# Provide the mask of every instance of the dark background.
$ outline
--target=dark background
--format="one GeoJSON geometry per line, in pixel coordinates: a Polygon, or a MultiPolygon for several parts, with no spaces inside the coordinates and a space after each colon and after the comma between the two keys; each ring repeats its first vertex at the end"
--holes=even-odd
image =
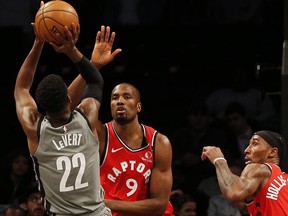
{"type": "MultiPolygon", "coordinates": [[[[143,108],[140,118],[143,123],[151,125],[160,131],[168,135],[183,122],[184,114],[187,107],[194,100],[205,97],[215,90],[226,85],[233,75],[230,71],[238,64],[248,64],[255,68],[253,75],[256,79],[255,86],[262,89],[264,93],[272,96],[278,113],[280,112],[282,46],[283,42],[283,0],[239,0],[221,1],[203,0],[199,1],[187,0],[174,1],[170,0],[138,0],[135,8],[129,9],[121,15],[121,11],[130,5],[123,6],[122,1],[112,0],[103,1],[89,0],[69,1],[76,9],[80,17],[81,33],[78,43],[78,48],[89,58],[93,48],[95,36],[101,25],[110,25],[112,30],[117,33],[114,48],[122,48],[123,52],[118,55],[114,62],[101,70],[105,80],[105,87],[101,112],[101,120],[106,121],[110,120],[109,95],[113,86],[121,81],[128,81],[137,85],[142,93],[143,108]],[[256,72],[256,64],[261,64],[261,70],[256,72]],[[134,13],[138,14],[136,18],[129,16],[134,13]]],[[[2,144],[1,151],[2,155],[14,148],[27,147],[26,139],[16,117],[13,92],[16,75],[32,45],[34,37],[30,23],[34,21],[34,17],[40,3],[35,0],[19,0],[15,2],[0,0],[1,62],[0,66],[1,76],[1,94],[2,104],[0,108],[1,117],[4,117],[1,129],[2,144]]],[[[47,67],[53,69],[55,73],[61,73],[69,83],[76,75],[73,67],[66,57],[57,54],[47,45],[41,58],[36,81],[44,75],[41,71],[47,67]]]]}

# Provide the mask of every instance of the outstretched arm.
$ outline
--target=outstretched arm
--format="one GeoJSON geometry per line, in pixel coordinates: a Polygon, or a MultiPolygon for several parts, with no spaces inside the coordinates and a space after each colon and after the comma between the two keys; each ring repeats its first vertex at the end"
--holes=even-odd
{"type": "MultiPolygon", "coordinates": [[[[106,27],[102,25],[101,27],[101,31],[98,31],[96,35],[95,43],[91,58],[91,62],[99,69],[111,62],[122,50],[118,48],[119,49],[115,49],[112,53],[112,48],[116,34],[113,31],[110,35],[110,27],[108,26],[106,27]]],[[[86,86],[86,83],[84,79],[80,75],[76,77],[76,78],[70,85],[68,89],[70,97],[71,97],[72,103],[77,105],[82,97],[82,95],[86,86]]]]}
{"type": "MultiPolygon", "coordinates": [[[[89,61],[75,46],[80,32],[80,25],[72,23],[71,27],[72,31],[70,31],[66,25],[64,28],[64,33],[66,37],[61,37],[57,33],[57,41],[60,42],[59,45],[55,43],[50,43],[53,47],[56,52],[62,53],[66,54],[75,65],[86,84],[85,90],[82,96],[82,100],[78,107],[81,109],[88,119],[91,125],[93,132],[96,127],[95,125],[98,119],[98,110],[99,110],[102,97],[102,93],[104,82],[101,74],[94,64],[89,61]]],[[[76,105],[75,101],[72,106],[70,103],[70,109],[74,110],[76,105]]]]}
{"type": "MultiPolygon", "coordinates": [[[[22,65],[17,76],[14,91],[14,97],[16,105],[16,111],[18,119],[26,135],[28,140],[29,148],[30,152],[32,152],[37,144],[37,139],[36,135],[37,127],[37,123],[41,115],[38,111],[37,105],[30,93],[30,89],[33,83],[34,78],[39,60],[43,49],[44,43],[37,35],[34,27],[34,23],[31,23],[34,29],[35,35],[35,40],[33,45],[22,65]]],[[[40,5],[44,4],[42,0],[40,5]]]]}
{"type": "MultiPolygon", "coordinates": [[[[57,37],[59,38],[57,39],[63,43],[59,45],[58,44],[52,43],[51,44],[56,52],[63,53],[65,53],[74,63],[79,62],[83,55],[77,50],[76,46],[75,46],[78,40],[80,33],[80,25],[75,25],[74,22],[71,26],[71,31],[65,31],[63,32],[67,35],[66,40],[61,37],[57,37]],[[76,52],[76,58],[71,55],[76,52]],[[78,59],[77,57],[78,54],[78,59]]],[[[81,76],[79,74],[68,88],[68,94],[70,97],[71,102],[70,107],[71,111],[72,110],[79,104],[81,97],[82,99],[83,92],[86,86],[86,82],[84,80],[81,76]]]]}
{"type": "Polygon", "coordinates": [[[253,163],[246,165],[240,176],[240,177],[232,173],[230,170],[222,152],[219,147],[211,146],[204,147],[201,156],[202,160],[209,159],[211,163],[215,165],[217,177],[220,189],[225,197],[230,201],[236,203],[242,202],[246,200],[252,199],[268,180],[270,174],[270,170],[266,165],[262,164],[253,163]]]}
{"type": "Polygon", "coordinates": [[[32,118],[31,114],[33,115],[36,113],[37,107],[36,103],[30,93],[30,89],[32,85],[37,67],[43,47],[44,42],[40,41],[36,38],[34,42],[33,46],[25,60],[22,65],[17,76],[16,81],[14,92],[14,97],[16,104],[16,112],[19,120],[26,134],[28,131],[28,125],[33,124],[34,118],[32,118]]]}

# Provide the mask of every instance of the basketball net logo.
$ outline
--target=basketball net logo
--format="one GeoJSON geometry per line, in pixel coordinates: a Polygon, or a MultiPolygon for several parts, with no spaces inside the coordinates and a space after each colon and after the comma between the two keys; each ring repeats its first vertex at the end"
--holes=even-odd
{"type": "Polygon", "coordinates": [[[65,124],[63,127],[64,134],[65,133],[66,133],[68,129],[67,128],[65,124]]]}

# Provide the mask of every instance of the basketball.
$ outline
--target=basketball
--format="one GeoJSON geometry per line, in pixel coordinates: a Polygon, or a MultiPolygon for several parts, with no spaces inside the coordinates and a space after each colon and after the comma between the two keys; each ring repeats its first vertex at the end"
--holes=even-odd
{"type": "Polygon", "coordinates": [[[64,36],[64,26],[67,26],[70,31],[71,29],[71,24],[75,22],[76,26],[79,22],[79,18],[77,12],[72,5],[64,1],[60,0],[52,0],[42,5],[36,14],[35,19],[35,29],[38,36],[43,40],[47,42],[53,42],[57,43],[56,33],[60,33],[60,36],[64,36]]]}

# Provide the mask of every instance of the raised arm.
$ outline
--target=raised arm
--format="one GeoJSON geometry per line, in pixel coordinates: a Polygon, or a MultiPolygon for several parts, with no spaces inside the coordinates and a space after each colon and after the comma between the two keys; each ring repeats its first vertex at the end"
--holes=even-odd
{"type": "Polygon", "coordinates": [[[172,187],[172,171],[171,167],[172,159],[172,148],[169,139],[165,136],[159,133],[157,137],[155,148],[155,165],[152,171],[150,182],[150,197],[146,199],[132,202],[128,201],[110,200],[105,200],[105,204],[113,211],[120,213],[124,215],[135,215],[139,216],[144,215],[150,215],[148,216],[156,215],[158,216],[163,214],[168,204],[172,187]]]}
{"type": "MultiPolygon", "coordinates": [[[[112,48],[116,34],[113,31],[110,35],[110,27],[108,26],[106,27],[102,25],[101,30],[97,32],[96,36],[95,43],[91,58],[91,62],[99,69],[111,62],[122,50],[118,48],[119,49],[115,49],[112,53],[112,48]]],[[[69,94],[71,98],[73,105],[77,105],[82,97],[86,84],[85,80],[80,75],[76,77],[76,79],[69,85],[68,90],[69,94]]]]}
{"type": "MultiPolygon", "coordinates": [[[[38,111],[37,105],[34,99],[30,93],[30,89],[33,83],[34,78],[40,57],[44,46],[44,42],[39,39],[36,34],[34,43],[31,49],[23,63],[18,73],[16,80],[14,91],[14,96],[16,107],[16,111],[18,119],[21,125],[28,140],[29,150],[33,152],[34,147],[37,146],[38,141],[37,140],[37,123],[41,115],[38,111]]],[[[33,28],[35,23],[32,23],[33,28]]],[[[43,2],[40,3],[43,4],[43,2]]]]}
{"type": "Polygon", "coordinates": [[[116,34],[115,32],[110,33],[111,31],[109,26],[106,27],[102,25],[101,27],[101,31],[98,31],[96,35],[95,43],[93,51],[91,57],[91,62],[99,69],[111,62],[112,62],[117,55],[123,50],[119,48],[115,49],[112,53],[112,46],[113,46],[116,34]]]}
{"type": "MultiPolygon", "coordinates": [[[[71,32],[66,25],[64,31],[66,37],[60,37],[60,35],[57,35],[57,39],[60,43],[60,45],[51,42],[51,44],[56,52],[62,53],[66,54],[69,59],[74,63],[78,70],[82,79],[86,86],[83,94],[81,94],[82,101],[78,106],[88,119],[96,136],[97,136],[96,129],[96,123],[98,120],[98,113],[100,106],[102,98],[102,93],[104,82],[103,78],[99,71],[78,49],[76,45],[80,31],[80,26],[72,23],[71,27],[72,31],[71,32]]],[[[74,111],[76,103],[74,101],[73,105],[70,105],[70,109],[74,111]]],[[[71,100],[70,92],[67,93],[71,100]]],[[[80,79],[79,76],[76,81],[80,79]]]]}

